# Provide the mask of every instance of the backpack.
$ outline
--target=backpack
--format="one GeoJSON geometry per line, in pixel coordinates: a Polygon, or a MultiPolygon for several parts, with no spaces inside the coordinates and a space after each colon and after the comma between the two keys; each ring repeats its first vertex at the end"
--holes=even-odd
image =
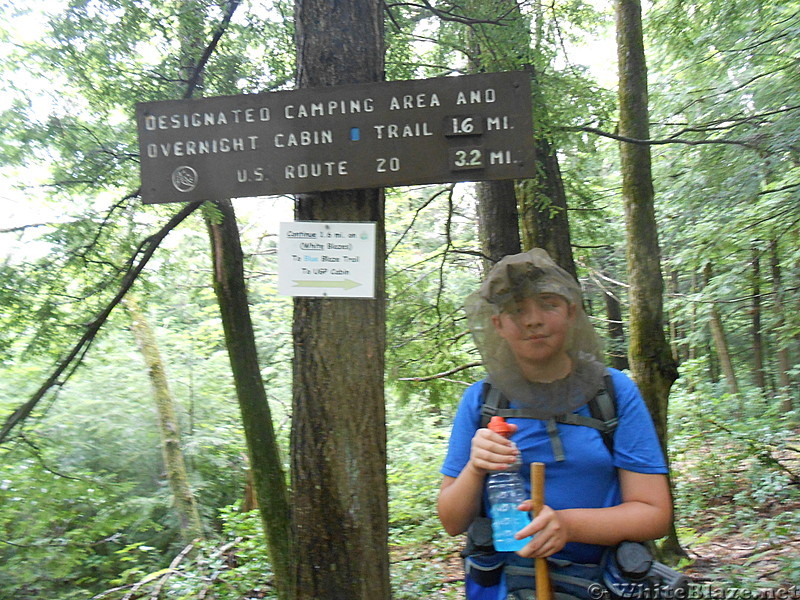
{"type": "MultiPolygon", "coordinates": [[[[618,423],[616,404],[616,398],[611,375],[607,373],[604,376],[604,386],[588,403],[590,417],[574,413],[567,413],[553,417],[547,420],[547,429],[553,448],[555,459],[559,462],[565,460],[563,447],[557,433],[556,423],[587,426],[599,431],[608,450],[613,456],[613,435],[618,423]]],[[[534,418],[526,408],[516,409],[509,408],[509,401],[502,393],[487,380],[483,385],[480,428],[486,427],[492,416],[500,416],[506,418],[534,418]]]]}

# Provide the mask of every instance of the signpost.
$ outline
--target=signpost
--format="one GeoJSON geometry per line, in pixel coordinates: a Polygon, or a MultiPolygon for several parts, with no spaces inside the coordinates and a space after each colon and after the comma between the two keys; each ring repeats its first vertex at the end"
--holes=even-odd
{"type": "Polygon", "coordinates": [[[325,297],[375,298],[375,242],[376,224],[368,222],[333,223],[312,221],[281,223],[278,252],[278,290],[280,294],[294,296],[325,297]]]}
{"type": "Polygon", "coordinates": [[[530,93],[530,76],[523,71],[416,80],[350,85],[257,94],[139,103],[136,112],[139,137],[143,202],[158,203],[434,183],[532,177],[535,171],[530,93]]]}

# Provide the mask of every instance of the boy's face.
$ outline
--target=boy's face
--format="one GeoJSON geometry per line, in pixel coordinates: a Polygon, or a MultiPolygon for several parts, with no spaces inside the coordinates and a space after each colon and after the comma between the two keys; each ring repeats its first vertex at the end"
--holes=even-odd
{"type": "Polygon", "coordinates": [[[493,316],[493,323],[498,334],[505,339],[518,361],[524,364],[543,365],[560,360],[566,353],[566,344],[568,333],[575,317],[576,308],[560,295],[548,293],[542,293],[527,298],[497,315],[493,316]]]}

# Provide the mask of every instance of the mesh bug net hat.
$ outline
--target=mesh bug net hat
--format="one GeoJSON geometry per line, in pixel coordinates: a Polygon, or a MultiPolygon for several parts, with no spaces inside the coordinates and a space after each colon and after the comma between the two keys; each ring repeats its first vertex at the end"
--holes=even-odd
{"type": "Polygon", "coordinates": [[[583,309],[580,286],[572,276],[554,262],[545,250],[536,248],[527,252],[506,256],[493,266],[480,288],[466,299],[465,308],[470,329],[487,371],[489,381],[514,403],[524,406],[535,418],[546,419],[573,411],[591,400],[603,384],[604,367],[601,341],[583,309]],[[497,332],[493,323],[493,316],[508,311],[527,298],[546,293],[562,296],[574,309],[574,318],[567,336],[566,350],[572,360],[572,370],[566,378],[548,383],[531,382],[525,378],[509,345],[497,332]]]}

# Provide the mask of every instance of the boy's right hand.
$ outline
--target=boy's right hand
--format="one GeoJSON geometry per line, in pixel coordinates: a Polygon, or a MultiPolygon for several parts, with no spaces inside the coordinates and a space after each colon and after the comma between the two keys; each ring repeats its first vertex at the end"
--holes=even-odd
{"type": "MultiPolygon", "coordinates": [[[[472,439],[469,465],[483,475],[492,471],[500,471],[505,469],[516,460],[520,453],[515,444],[505,437],[486,428],[477,430],[472,439]]],[[[516,425],[512,425],[516,431],[516,425]]]]}

